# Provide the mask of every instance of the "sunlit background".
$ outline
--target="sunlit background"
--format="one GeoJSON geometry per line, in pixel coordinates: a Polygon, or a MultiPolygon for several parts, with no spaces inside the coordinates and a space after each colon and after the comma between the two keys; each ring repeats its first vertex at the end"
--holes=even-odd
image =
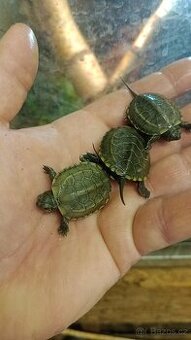
{"type": "Polygon", "coordinates": [[[40,48],[40,70],[35,84],[21,113],[13,123],[14,127],[28,126],[45,123],[76,110],[84,105],[87,101],[91,101],[106,92],[121,86],[120,75],[130,82],[159,69],[171,62],[190,55],[191,37],[191,1],[187,0],[108,0],[97,1],[93,0],[48,0],[42,1],[36,0],[32,1],[26,0],[0,0],[0,9],[1,35],[13,22],[22,21],[29,24],[34,30],[37,36],[40,48]]]}

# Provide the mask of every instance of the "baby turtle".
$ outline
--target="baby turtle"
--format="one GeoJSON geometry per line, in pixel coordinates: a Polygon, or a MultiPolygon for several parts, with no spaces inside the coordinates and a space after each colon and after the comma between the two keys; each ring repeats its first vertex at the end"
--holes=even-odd
{"type": "Polygon", "coordinates": [[[63,170],[57,174],[51,167],[45,166],[43,167],[44,171],[48,174],[51,180],[51,190],[40,194],[37,198],[37,206],[48,212],[53,212],[59,210],[62,216],[61,224],[58,230],[59,234],[67,235],[69,229],[68,224],[69,220],[86,216],[104,207],[109,199],[109,195],[111,188],[110,178],[102,168],[97,164],[89,162],[84,162],[63,170]]]}
{"type": "Polygon", "coordinates": [[[147,93],[139,94],[132,90],[129,85],[122,80],[125,85],[134,97],[129,106],[126,113],[127,117],[130,121],[133,126],[139,131],[146,135],[148,142],[148,147],[150,147],[151,143],[160,138],[169,141],[177,140],[181,138],[181,127],[191,132],[191,123],[185,122],[182,120],[181,113],[178,107],[172,101],[161,95],[154,93],[147,93]]]}
{"type": "Polygon", "coordinates": [[[150,166],[150,162],[149,153],[145,146],[145,141],[141,135],[133,128],[128,126],[124,126],[122,127],[114,128],[108,131],[103,138],[101,142],[99,153],[95,155],[90,153],[81,156],[81,160],[96,162],[106,169],[107,173],[117,181],[119,185],[120,191],[120,196],[124,205],[123,190],[126,180],[136,181],[138,184],[138,191],[140,195],[146,198],[150,197],[150,193],[144,184],[144,180],[145,180],[148,174],[150,166]]]}

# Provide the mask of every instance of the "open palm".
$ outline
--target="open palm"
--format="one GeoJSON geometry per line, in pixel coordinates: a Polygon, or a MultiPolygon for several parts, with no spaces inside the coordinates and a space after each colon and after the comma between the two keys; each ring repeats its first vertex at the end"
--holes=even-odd
{"type": "MultiPolygon", "coordinates": [[[[70,223],[70,232],[65,238],[58,235],[57,231],[60,221],[59,215],[45,213],[36,208],[35,202],[38,194],[50,188],[49,178],[43,173],[42,166],[46,164],[59,171],[78,162],[81,154],[92,150],[92,142],[98,147],[102,137],[109,129],[123,124],[123,113],[131,98],[125,89],[104,97],[80,111],[45,126],[18,130],[9,130],[9,122],[19,110],[34,79],[37,69],[38,51],[34,36],[29,28],[20,24],[11,28],[1,41],[0,48],[0,89],[1,96],[0,117],[1,121],[0,130],[1,147],[0,158],[0,178],[1,182],[0,213],[0,331],[4,339],[45,339],[57,333],[88,311],[101,297],[143,254],[169,245],[191,236],[190,220],[191,216],[190,202],[191,198],[191,135],[183,132],[181,141],[156,143],[151,150],[151,158],[152,164],[147,185],[151,192],[151,199],[146,201],[138,195],[134,184],[128,184],[125,188],[126,207],[121,203],[117,186],[113,185],[110,203],[102,210],[86,218],[70,223]]],[[[160,73],[154,74],[136,83],[134,88],[143,92],[150,91],[163,93],[171,97],[177,95],[191,88],[191,60],[185,59],[167,67],[160,73]]],[[[189,120],[189,105],[183,109],[184,119],[189,120]]]]}

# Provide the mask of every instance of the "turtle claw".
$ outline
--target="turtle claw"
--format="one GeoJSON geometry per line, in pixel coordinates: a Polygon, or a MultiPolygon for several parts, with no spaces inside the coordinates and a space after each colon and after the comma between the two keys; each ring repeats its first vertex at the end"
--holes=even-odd
{"type": "Polygon", "coordinates": [[[150,192],[145,186],[144,181],[139,181],[138,184],[138,192],[141,196],[145,198],[149,198],[150,196],[150,192]]]}

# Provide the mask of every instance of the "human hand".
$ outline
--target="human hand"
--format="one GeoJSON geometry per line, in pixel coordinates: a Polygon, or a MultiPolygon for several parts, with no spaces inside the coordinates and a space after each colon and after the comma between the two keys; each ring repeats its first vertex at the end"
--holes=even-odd
{"type": "MultiPolygon", "coordinates": [[[[29,28],[21,23],[12,27],[0,42],[0,91],[1,95],[0,118],[0,135],[1,139],[0,166],[1,191],[0,204],[0,333],[4,339],[46,339],[59,332],[87,312],[119,278],[127,272],[131,266],[140,259],[141,255],[191,237],[190,221],[191,217],[190,201],[191,197],[191,134],[183,132],[181,141],[154,143],[151,152],[151,168],[147,185],[151,192],[151,200],[146,200],[139,196],[133,183],[126,185],[124,192],[126,207],[121,203],[117,184],[113,184],[110,202],[99,212],[80,220],[69,223],[70,231],[67,237],[60,237],[56,231],[61,218],[56,214],[48,214],[38,209],[35,204],[37,195],[50,187],[49,179],[42,170],[43,163],[58,171],[79,161],[79,155],[92,150],[92,142],[98,147],[103,136],[109,129],[123,124],[124,109],[132,99],[126,89],[118,91],[102,98],[80,111],[58,120],[46,126],[16,130],[9,129],[9,123],[19,110],[34,79],[38,65],[38,51],[34,36],[29,28]]],[[[159,92],[173,98],[191,88],[191,59],[184,59],[165,68],[160,72],[151,75],[135,83],[134,88],[141,92],[159,92]]],[[[187,105],[182,111],[185,120],[191,121],[190,105],[187,105]]]]}

